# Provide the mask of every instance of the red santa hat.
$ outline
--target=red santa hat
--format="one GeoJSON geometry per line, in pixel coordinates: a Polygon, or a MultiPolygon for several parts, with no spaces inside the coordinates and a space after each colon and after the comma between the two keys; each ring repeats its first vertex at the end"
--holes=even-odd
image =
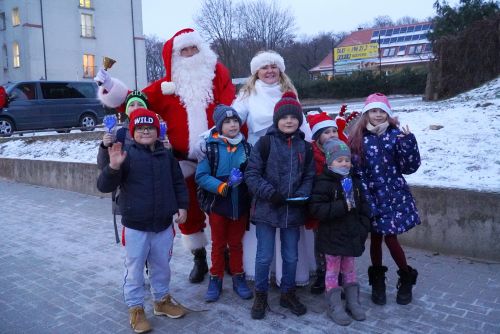
{"type": "Polygon", "coordinates": [[[312,111],[307,114],[307,121],[311,129],[312,135],[313,140],[317,140],[323,130],[329,127],[338,128],[334,120],[328,116],[327,112],[322,112],[312,111]]]}
{"type": "Polygon", "coordinates": [[[166,72],[166,80],[161,83],[161,90],[164,95],[169,95],[175,93],[175,84],[172,80],[172,59],[173,55],[180,52],[183,48],[191,46],[197,46],[200,50],[200,46],[205,43],[199,33],[190,28],[186,28],[179,31],[173,35],[173,37],[166,41],[163,47],[162,54],[163,59],[166,72]]]}

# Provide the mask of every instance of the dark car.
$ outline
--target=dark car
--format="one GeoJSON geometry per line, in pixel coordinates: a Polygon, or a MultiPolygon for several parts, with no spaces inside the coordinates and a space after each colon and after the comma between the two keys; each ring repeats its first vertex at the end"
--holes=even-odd
{"type": "Polygon", "coordinates": [[[8,97],[7,105],[0,112],[0,135],[9,136],[15,131],[47,129],[60,129],[78,127],[82,130],[93,130],[97,124],[101,124],[105,115],[105,109],[96,97],[97,85],[90,81],[24,81],[26,82],[10,83],[5,86],[8,97]]]}

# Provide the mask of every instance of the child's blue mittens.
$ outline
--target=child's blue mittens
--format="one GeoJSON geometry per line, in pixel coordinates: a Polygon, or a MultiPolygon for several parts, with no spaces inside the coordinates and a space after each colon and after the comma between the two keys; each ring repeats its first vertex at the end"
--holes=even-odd
{"type": "Polygon", "coordinates": [[[237,186],[243,182],[243,174],[239,169],[235,168],[233,168],[230,173],[228,180],[228,186],[235,187],[237,186]]]}

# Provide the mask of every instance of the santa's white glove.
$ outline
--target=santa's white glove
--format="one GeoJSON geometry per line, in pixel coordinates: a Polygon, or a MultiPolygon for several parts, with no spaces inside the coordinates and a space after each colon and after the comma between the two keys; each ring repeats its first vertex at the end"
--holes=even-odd
{"type": "Polygon", "coordinates": [[[112,88],[113,87],[113,83],[109,74],[104,68],[102,68],[98,71],[97,75],[94,78],[94,80],[97,84],[102,86],[105,90],[109,92],[112,88]]]}

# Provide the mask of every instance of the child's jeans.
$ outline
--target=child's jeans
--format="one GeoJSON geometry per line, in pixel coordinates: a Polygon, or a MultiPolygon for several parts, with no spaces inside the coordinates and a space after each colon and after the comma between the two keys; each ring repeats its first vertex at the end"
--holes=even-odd
{"type": "Polygon", "coordinates": [[[210,271],[210,275],[222,278],[224,277],[225,261],[224,253],[227,246],[229,247],[229,267],[232,274],[238,274],[243,273],[243,262],[242,264],[243,252],[242,239],[245,232],[248,219],[246,215],[242,216],[237,221],[214,213],[209,214],[209,221],[211,229],[212,248],[211,255],[211,259],[212,265],[210,271]]]}
{"type": "Polygon", "coordinates": [[[125,302],[129,308],[136,306],[143,306],[145,294],[144,287],[144,270],[146,259],[148,263],[149,279],[154,301],[159,301],[169,292],[170,274],[170,269],[169,264],[172,254],[174,233],[172,225],[164,231],[158,233],[152,232],[145,232],[128,228],[125,228],[125,251],[126,251],[124,280],[123,290],[125,302]]]}
{"type": "Polygon", "coordinates": [[[355,283],[357,281],[355,268],[355,264],[354,257],[342,256],[334,256],[325,254],[326,262],[326,268],[325,283],[326,291],[339,287],[338,283],[339,271],[342,275],[343,285],[351,283],[355,283]]]}
{"type": "MultiPolygon", "coordinates": [[[[269,276],[270,266],[273,260],[274,254],[276,228],[264,223],[256,223],[257,250],[255,268],[255,290],[261,292],[267,292],[269,287],[269,276]]],[[[282,268],[281,292],[286,293],[291,289],[295,288],[295,280],[298,257],[298,243],[300,236],[300,232],[299,227],[294,227],[280,229],[281,251],[283,261],[282,268]]]]}

